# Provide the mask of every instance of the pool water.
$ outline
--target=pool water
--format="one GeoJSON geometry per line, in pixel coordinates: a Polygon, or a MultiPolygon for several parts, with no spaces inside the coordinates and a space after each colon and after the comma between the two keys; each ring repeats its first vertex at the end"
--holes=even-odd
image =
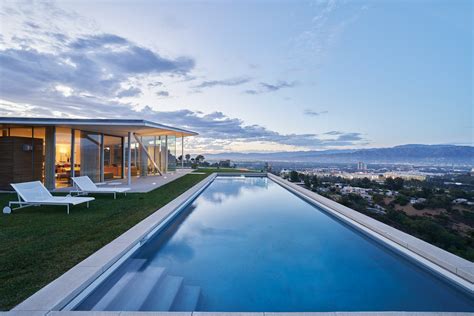
{"type": "Polygon", "coordinates": [[[344,224],[265,177],[217,177],[182,213],[167,229],[147,242],[129,259],[78,306],[76,310],[176,310],[225,311],[455,311],[474,311],[474,299],[438,277],[344,224]]]}

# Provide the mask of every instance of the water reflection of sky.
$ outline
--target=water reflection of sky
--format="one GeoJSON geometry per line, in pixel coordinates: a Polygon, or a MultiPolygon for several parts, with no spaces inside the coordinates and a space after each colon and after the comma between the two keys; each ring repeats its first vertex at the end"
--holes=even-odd
{"type": "Polygon", "coordinates": [[[203,194],[202,193],[202,198],[207,201],[215,203],[222,203],[228,199],[238,199],[241,194],[244,194],[249,191],[255,192],[263,189],[267,189],[268,185],[268,179],[265,177],[218,177],[214,180],[212,188],[211,188],[203,194]]]}

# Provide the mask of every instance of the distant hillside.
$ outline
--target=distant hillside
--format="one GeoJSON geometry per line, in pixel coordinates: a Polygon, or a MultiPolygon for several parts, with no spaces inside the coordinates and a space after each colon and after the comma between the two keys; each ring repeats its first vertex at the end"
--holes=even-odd
{"type": "Polygon", "coordinates": [[[312,151],[279,152],[271,153],[233,153],[205,154],[206,160],[215,160],[230,159],[234,161],[280,161],[334,163],[354,163],[361,161],[368,163],[405,163],[418,164],[441,165],[445,164],[468,165],[474,165],[474,146],[442,145],[427,145],[411,144],[385,148],[360,149],[350,150],[334,150],[312,151]]]}

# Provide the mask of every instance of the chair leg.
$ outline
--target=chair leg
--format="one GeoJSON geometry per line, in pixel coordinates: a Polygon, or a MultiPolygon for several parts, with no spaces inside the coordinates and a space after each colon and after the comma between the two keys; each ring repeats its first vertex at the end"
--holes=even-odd
{"type": "Polygon", "coordinates": [[[69,204],[67,204],[67,213],[69,216],[69,204]]]}

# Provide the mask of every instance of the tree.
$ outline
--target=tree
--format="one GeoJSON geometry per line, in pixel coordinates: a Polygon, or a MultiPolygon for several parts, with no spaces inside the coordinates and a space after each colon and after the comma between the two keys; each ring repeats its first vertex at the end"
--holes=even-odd
{"type": "Polygon", "coordinates": [[[319,181],[317,176],[315,175],[314,174],[311,178],[311,183],[313,188],[317,188],[319,185],[319,181]]]}
{"type": "Polygon", "coordinates": [[[385,185],[388,189],[395,190],[399,190],[403,188],[404,186],[404,181],[403,179],[399,177],[393,178],[390,177],[385,180],[385,185]]]}
{"type": "Polygon", "coordinates": [[[307,188],[311,189],[311,184],[310,177],[309,175],[305,175],[304,178],[304,183],[307,188]]]}
{"type": "Polygon", "coordinates": [[[384,196],[380,194],[373,194],[372,198],[374,203],[379,204],[384,204],[385,206],[384,200],[384,196]]]}
{"type": "Polygon", "coordinates": [[[195,158],[196,163],[200,163],[204,161],[205,159],[206,158],[202,155],[197,155],[195,158]]]}
{"type": "Polygon", "coordinates": [[[271,172],[272,170],[272,166],[267,162],[264,163],[263,171],[267,172],[271,172]]]}
{"type": "Polygon", "coordinates": [[[191,155],[190,154],[186,154],[185,157],[185,158],[188,163],[191,157],[191,155]]]}
{"type": "Polygon", "coordinates": [[[417,203],[413,204],[413,207],[418,210],[421,210],[425,208],[425,204],[423,203],[417,203]]]}
{"type": "Polygon", "coordinates": [[[421,191],[421,192],[418,193],[418,196],[421,197],[428,199],[429,198],[433,195],[433,193],[431,189],[427,187],[423,187],[421,191]]]}
{"type": "Polygon", "coordinates": [[[403,188],[404,186],[404,182],[403,178],[397,177],[394,180],[395,188],[393,189],[398,190],[399,190],[403,188]]]}
{"type": "Polygon", "coordinates": [[[372,184],[372,182],[369,178],[365,177],[361,180],[361,184],[360,186],[364,188],[370,188],[372,184]]]}
{"type": "Polygon", "coordinates": [[[293,182],[299,182],[299,175],[297,171],[291,171],[290,174],[290,181],[293,182]]]}
{"type": "Polygon", "coordinates": [[[394,202],[400,205],[400,206],[404,206],[408,204],[409,202],[409,198],[404,195],[398,195],[394,200],[394,202]]]}

